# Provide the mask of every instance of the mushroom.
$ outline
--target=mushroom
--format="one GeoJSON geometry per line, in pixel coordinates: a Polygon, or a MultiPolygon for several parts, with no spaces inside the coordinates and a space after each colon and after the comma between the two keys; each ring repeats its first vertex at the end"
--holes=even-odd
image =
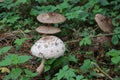
{"type": "Polygon", "coordinates": [[[0,0],[0,2],[3,2],[3,0],[0,0]]]}
{"type": "Polygon", "coordinates": [[[101,14],[96,14],[95,19],[95,20],[99,26],[101,30],[107,33],[112,33],[114,29],[114,27],[113,27],[111,19],[107,18],[109,17],[104,16],[101,14]]]}
{"type": "Polygon", "coordinates": [[[39,74],[41,74],[44,68],[44,64],[46,59],[55,58],[57,58],[63,55],[64,55],[65,50],[65,46],[62,40],[55,36],[45,36],[41,38],[32,46],[31,51],[33,56],[34,54],[34,56],[42,58],[42,61],[40,65],[36,70],[39,74]]]}
{"type": "MultiPolygon", "coordinates": [[[[112,23],[111,19],[107,17],[102,15],[103,14],[96,14],[95,19],[95,20],[99,26],[101,30],[105,32],[105,33],[109,33],[109,34],[113,32],[114,28],[112,24],[112,23]]],[[[95,41],[97,41],[95,42],[102,46],[108,45],[106,46],[112,47],[111,38],[113,37],[109,36],[99,36],[101,37],[97,37],[95,41]]],[[[100,35],[102,34],[98,34],[98,36],[100,35]]]]}
{"type": "MultiPolygon", "coordinates": [[[[40,22],[49,24],[54,23],[60,23],[65,21],[67,19],[65,17],[58,13],[52,12],[47,12],[49,13],[44,13],[37,16],[37,20],[40,22]]],[[[41,26],[37,28],[36,27],[36,31],[45,35],[46,34],[53,34],[57,33],[61,31],[59,28],[57,28],[50,26],[41,26]]]]}
{"type": "Polygon", "coordinates": [[[58,28],[50,26],[41,26],[37,28],[36,27],[36,31],[43,34],[52,34],[59,33],[61,30],[58,28]]]}
{"type": "Polygon", "coordinates": [[[65,17],[58,13],[52,12],[47,12],[49,13],[44,13],[37,16],[37,20],[40,22],[45,23],[51,23],[49,24],[54,23],[60,23],[65,21],[67,19],[65,17]]]}

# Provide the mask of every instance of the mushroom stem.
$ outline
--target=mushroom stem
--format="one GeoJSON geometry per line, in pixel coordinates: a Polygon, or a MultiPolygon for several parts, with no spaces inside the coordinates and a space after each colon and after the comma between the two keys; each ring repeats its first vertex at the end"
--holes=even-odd
{"type": "Polygon", "coordinates": [[[43,56],[41,64],[39,66],[36,70],[37,71],[39,75],[43,72],[44,68],[45,58],[43,56]]]}

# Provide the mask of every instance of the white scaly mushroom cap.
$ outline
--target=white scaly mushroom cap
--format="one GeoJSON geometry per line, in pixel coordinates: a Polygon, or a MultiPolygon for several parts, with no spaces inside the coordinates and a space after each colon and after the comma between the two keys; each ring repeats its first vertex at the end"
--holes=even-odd
{"type": "Polygon", "coordinates": [[[32,54],[33,55],[38,57],[42,57],[40,58],[44,57],[46,59],[53,58],[57,58],[63,55],[65,51],[65,46],[62,40],[55,36],[45,36],[41,38],[32,46],[31,50],[32,54]]]}

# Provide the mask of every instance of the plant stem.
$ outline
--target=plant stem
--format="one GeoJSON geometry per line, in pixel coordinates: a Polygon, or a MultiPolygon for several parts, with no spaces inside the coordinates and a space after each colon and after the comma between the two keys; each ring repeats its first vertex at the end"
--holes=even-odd
{"type": "Polygon", "coordinates": [[[120,32],[116,33],[115,33],[103,34],[94,36],[90,36],[92,39],[92,37],[96,37],[107,36],[116,35],[120,34],[120,32]]]}
{"type": "MultiPolygon", "coordinates": [[[[91,35],[90,38],[100,37],[103,36],[107,36],[116,35],[120,34],[120,32],[118,33],[113,33],[107,34],[95,35],[96,36],[91,35]]],[[[78,37],[78,39],[65,42],[66,43],[73,43],[78,42],[83,38],[81,37],[85,37],[81,35],[79,39],[78,37]]]]}
{"type": "Polygon", "coordinates": [[[113,80],[113,78],[100,68],[96,63],[92,62],[90,63],[92,64],[101,72],[107,77],[111,80],[113,80]]]}
{"type": "Polygon", "coordinates": [[[39,66],[36,70],[37,71],[39,75],[43,72],[44,68],[45,58],[43,56],[41,64],[39,66]]]}

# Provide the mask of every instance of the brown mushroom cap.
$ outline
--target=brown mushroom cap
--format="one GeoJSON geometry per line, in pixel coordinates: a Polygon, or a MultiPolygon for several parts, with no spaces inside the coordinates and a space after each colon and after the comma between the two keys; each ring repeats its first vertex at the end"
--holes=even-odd
{"type": "Polygon", "coordinates": [[[101,30],[107,33],[112,33],[114,29],[114,27],[113,27],[111,19],[110,19],[107,17],[101,14],[96,14],[95,16],[95,20],[99,26],[101,30]]]}
{"type": "Polygon", "coordinates": [[[3,0],[0,0],[0,2],[3,2],[3,0]]]}
{"type": "Polygon", "coordinates": [[[36,31],[43,34],[52,34],[59,33],[61,30],[58,28],[50,26],[41,26],[37,28],[36,27],[36,31]]]}
{"type": "Polygon", "coordinates": [[[50,12],[42,14],[41,14],[37,16],[37,20],[40,22],[45,23],[60,23],[65,21],[67,19],[65,17],[58,13],[50,12]]]}

